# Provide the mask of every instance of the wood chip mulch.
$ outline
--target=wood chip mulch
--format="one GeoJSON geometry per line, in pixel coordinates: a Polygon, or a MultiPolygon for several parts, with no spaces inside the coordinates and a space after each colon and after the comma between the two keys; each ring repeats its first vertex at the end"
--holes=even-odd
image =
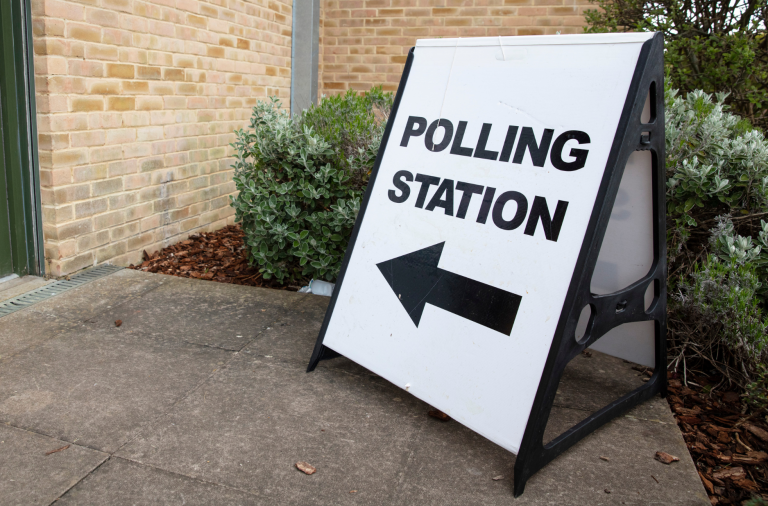
{"type": "Polygon", "coordinates": [[[711,388],[719,383],[719,379],[704,376],[687,374],[687,387],[681,378],[670,372],[668,401],[674,413],[696,467],[713,505],[739,504],[758,495],[768,500],[768,421],[762,412],[751,414],[743,407],[739,394],[733,391],[708,393],[711,388]]]}
{"type": "Polygon", "coordinates": [[[151,254],[144,252],[144,261],[139,265],[131,265],[129,268],[148,272],[234,284],[292,290],[299,288],[281,286],[274,280],[264,280],[257,266],[249,266],[243,238],[244,234],[238,226],[228,226],[215,232],[192,235],[188,239],[151,254]]]}

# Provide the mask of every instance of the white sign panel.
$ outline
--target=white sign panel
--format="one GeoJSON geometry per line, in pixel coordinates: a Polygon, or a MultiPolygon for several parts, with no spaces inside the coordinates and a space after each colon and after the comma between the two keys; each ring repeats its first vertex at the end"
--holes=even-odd
{"type": "Polygon", "coordinates": [[[572,277],[642,45],[653,34],[612,34],[429,40],[418,41],[405,87],[324,337],[324,345],[384,377],[510,451],[517,454],[572,277]]]}

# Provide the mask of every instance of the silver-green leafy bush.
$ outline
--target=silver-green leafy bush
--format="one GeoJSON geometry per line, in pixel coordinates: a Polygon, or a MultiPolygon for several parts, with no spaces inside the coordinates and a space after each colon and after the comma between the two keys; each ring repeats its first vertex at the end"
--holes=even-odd
{"type": "Polygon", "coordinates": [[[275,278],[280,283],[296,282],[308,278],[333,279],[337,276],[383,133],[384,123],[392,102],[392,96],[375,89],[363,96],[352,93],[336,97],[324,98],[319,105],[292,116],[282,106],[277,98],[259,102],[253,110],[250,128],[236,130],[234,180],[239,193],[230,200],[236,211],[236,221],[241,224],[252,263],[258,264],[265,279],[275,278]]]}
{"type": "Polygon", "coordinates": [[[751,129],[742,118],[728,112],[723,94],[713,97],[698,90],[683,97],[679,97],[676,90],[669,90],[666,95],[666,122],[665,126],[668,176],[668,213],[696,225],[692,212],[696,207],[707,209],[718,208],[725,204],[728,208],[749,210],[768,208],[768,143],[760,131],[751,129]]]}
{"type": "Polygon", "coordinates": [[[712,96],[696,90],[681,98],[675,90],[666,90],[667,201],[669,269],[673,276],[670,280],[670,326],[671,346],[676,364],[684,357],[704,359],[734,381],[744,386],[754,378],[759,365],[768,358],[768,322],[764,316],[768,291],[768,225],[762,218],[768,210],[768,143],[762,133],[738,116],[729,112],[723,95],[712,96]]]}
{"type": "Polygon", "coordinates": [[[723,261],[712,254],[701,264],[697,264],[688,278],[681,281],[675,294],[673,324],[683,324],[692,337],[687,343],[698,355],[706,358],[730,377],[734,371],[739,377],[750,378],[757,367],[768,358],[768,324],[764,319],[757,294],[761,285],[753,265],[747,262],[740,264],[734,261],[723,261]]]}

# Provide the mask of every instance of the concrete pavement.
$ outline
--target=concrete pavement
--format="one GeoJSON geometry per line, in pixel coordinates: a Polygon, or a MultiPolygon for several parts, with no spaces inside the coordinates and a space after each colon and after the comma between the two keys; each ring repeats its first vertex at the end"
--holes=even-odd
{"type": "MultiPolygon", "coordinates": [[[[312,295],[192,280],[124,270],[0,319],[0,504],[323,504],[442,505],[495,504],[648,504],[703,505],[710,504],[666,401],[657,397],[592,434],[532,478],[520,499],[512,498],[513,455],[453,421],[444,423],[426,416],[429,406],[345,358],[324,362],[311,375],[304,372],[329,299],[312,295]],[[670,467],[654,460],[655,451],[665,451],[682,459],[670,467]],[[310,462],[318,472],[308,477],[294,468],[299,460],[310,462]]],[[[547,433],[553,437],[642,381],[627,363],[595,352],[592,358],[576,357],[561,384],[547,433]]]]}

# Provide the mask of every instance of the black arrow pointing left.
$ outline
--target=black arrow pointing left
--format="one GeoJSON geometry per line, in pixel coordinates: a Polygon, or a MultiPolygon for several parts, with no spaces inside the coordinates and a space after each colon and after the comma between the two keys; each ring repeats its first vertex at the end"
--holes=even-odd
{"type": "Polygon", "coordinates": [[[506,335],[510,335],[522,297],[518,295],[442,269],[437,268],[445,242],[376,264],[414,323],[418,327],[425,305],[428,303],[506,335]]]}

